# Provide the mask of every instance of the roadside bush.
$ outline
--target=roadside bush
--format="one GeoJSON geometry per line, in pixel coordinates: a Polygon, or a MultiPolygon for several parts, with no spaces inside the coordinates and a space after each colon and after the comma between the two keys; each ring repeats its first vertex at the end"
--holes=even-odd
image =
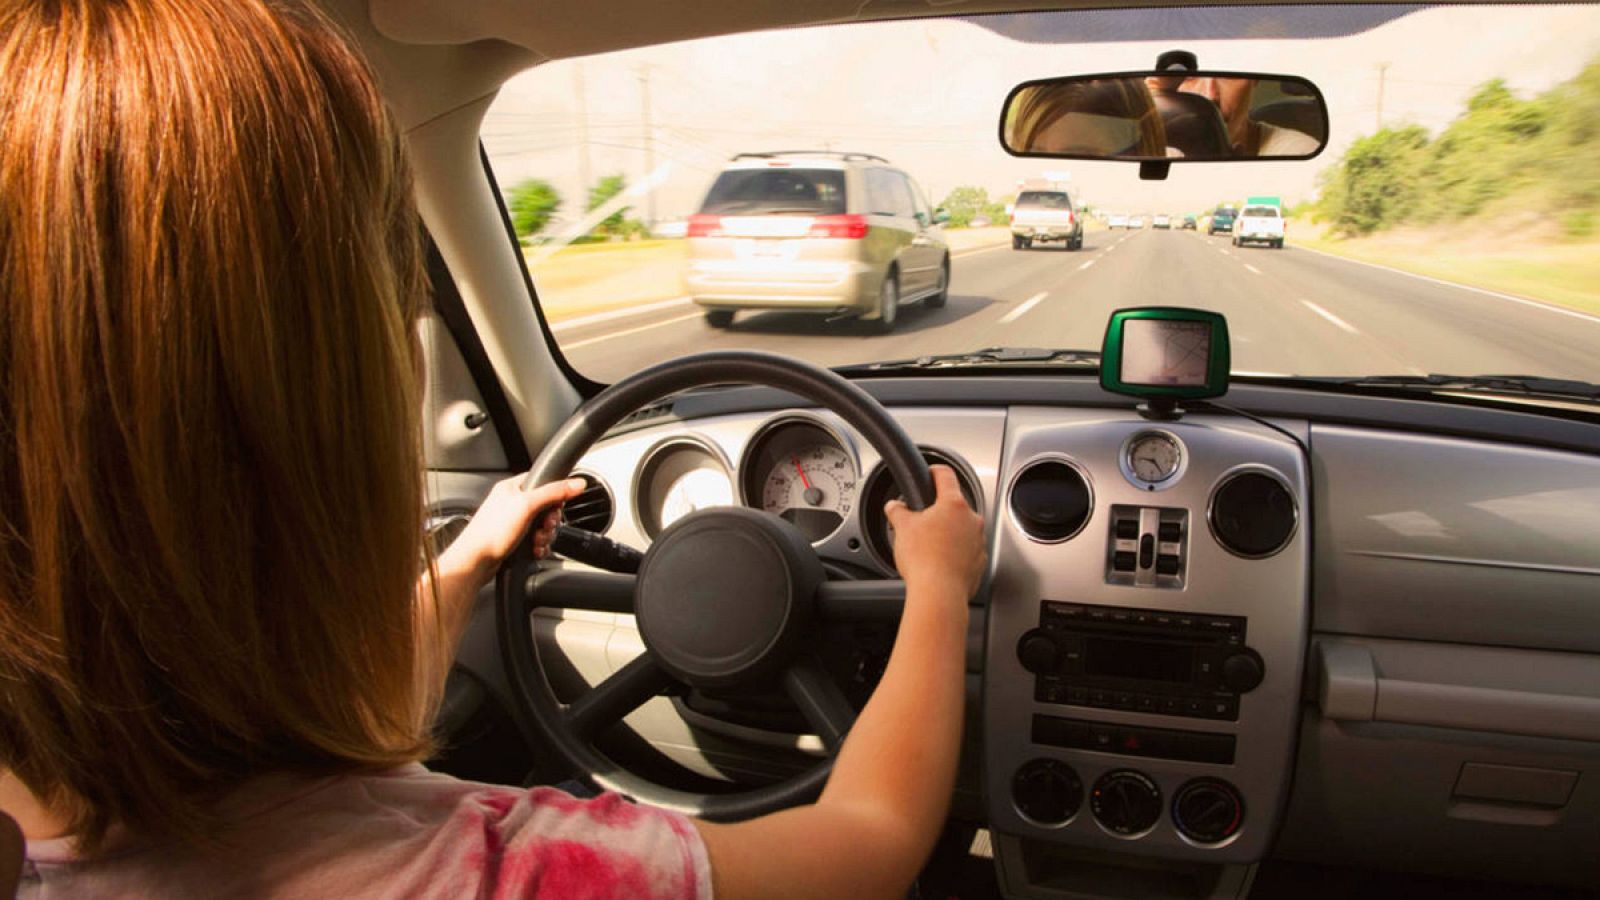
{"type": "Polygon", "coordinates": [[[1500,78],[1484,83],[1471,94],[1461,115],[1435,137],[1416,125],[1385,128],[1355,141],[1335,165],[1319,175],[1320,194],[1314,216],[1345,236],[1361,235],[1403,224],[1453,223],[1479,216],[1532,211],[1559,221],[1567,235],[1592,234],[1594,217],[1600,205],[1600,105],[1600,63],[1591,62],[1578,76],[1531,99],[1519,99],[1500,78]]]}

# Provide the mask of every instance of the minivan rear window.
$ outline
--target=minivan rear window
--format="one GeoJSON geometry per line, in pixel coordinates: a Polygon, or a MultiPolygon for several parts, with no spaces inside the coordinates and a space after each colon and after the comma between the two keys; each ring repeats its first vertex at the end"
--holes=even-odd
{"type": "Polygon", "coordinates": [[[721,173],[710,188],[700,213],[721,215],[796,214],[811,215],[833,215],[846,213],[845,178],[843,170],[823,169],[770,168],[729,170],[721,173]]]}
{"type": "Polygon", "coordinates": [[[1255,206],[1246,208],[1243,213],[1243,217],[1281,217],[1281,212],[1277,207],[1267,206],[1255,206]]]}
{"type": "Polygon", "coordinates": [[[1016,206],[1021,207],[1025,206],[1049,209],[1071,209],[1069,195],[1061,192],[1023,191],[1018,197],[1016,206]]]}

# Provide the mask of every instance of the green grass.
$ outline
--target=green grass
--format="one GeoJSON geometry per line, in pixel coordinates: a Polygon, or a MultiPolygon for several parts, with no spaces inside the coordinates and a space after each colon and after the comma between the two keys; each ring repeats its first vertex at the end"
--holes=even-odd
{"type": "Polygon", "coordinates": [[[1554,241],[1496,246],[1496,234],[1485,232],[1483,241],[1473,242],[1411,234],[1396,238],[1335,239],[1324,236],[1297,236],[1291,230],[1291,243],[1357,260],[1374,263],[1466,285],[1513,294],[1585,312],[1600,314],[1600,241],[1554,241]]]}

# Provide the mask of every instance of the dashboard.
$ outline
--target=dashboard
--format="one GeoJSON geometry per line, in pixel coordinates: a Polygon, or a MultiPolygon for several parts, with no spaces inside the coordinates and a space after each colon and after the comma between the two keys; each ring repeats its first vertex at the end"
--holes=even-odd
{"type": "MultiPolygon", "coordinates": [[[[1267,421],[1212,410],[1156,421],[1087,386],[1015,377],[1002,399],[985,379],[865,382],[930,459],[952,465],[986,524],[991,570],[975,605],[969,655],[969,720],[955,813],[986,825],[1006,896],[1161,896],[1170,878],[1211,880],[1170,896],[1232,896],[1252,864],[1268,855],[1520,879],[1532,859],[1549,883],[1600,884],[1588,846],[1600,807],[1600,693],[1600,543],[1600,428],[1546,418],[1400,401],[1322,399],[1304,392],[1237,387],[1229,398],[1267,421]]],[[[597,443],[578,464],[606,512],[589,523],[613,539],[642,549],[691,510],[735,503],[787,518],[811,540],[833,579],[893,577],[893,539],[881,510],[895,489],[875,451],[838,418],[771,390],[741,388],[676,398],[597,443]]],[[[654,700],[628,720],[657,750],[701,776],[737,779],[795,772],[822,751],[815,738],[775,725],[731,724],[675,698],[654,700]]],[[[623,664],[642,646],[626,615],[601,625],[580,616],[535,631],[560,647],[590,683],[623,664]],[[571,643],[588,628],[593,654],[571,643]]]]}

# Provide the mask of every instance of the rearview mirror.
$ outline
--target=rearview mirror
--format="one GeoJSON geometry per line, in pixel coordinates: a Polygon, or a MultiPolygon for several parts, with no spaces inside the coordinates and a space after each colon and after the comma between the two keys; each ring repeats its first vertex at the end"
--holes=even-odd
{"type": "Polygon", "coordinates": [[[1007,151],[1018,156],[1102,160],[1175,162],[1310,159],[1327,144],[1328,120],[1325,98],[1311,81],[1298,77],[1244,73],[1171,70],[1073,76],[1027,82],[1016,87],[1007,98],[1000,122],[1000,139],[1007,151]]]}

